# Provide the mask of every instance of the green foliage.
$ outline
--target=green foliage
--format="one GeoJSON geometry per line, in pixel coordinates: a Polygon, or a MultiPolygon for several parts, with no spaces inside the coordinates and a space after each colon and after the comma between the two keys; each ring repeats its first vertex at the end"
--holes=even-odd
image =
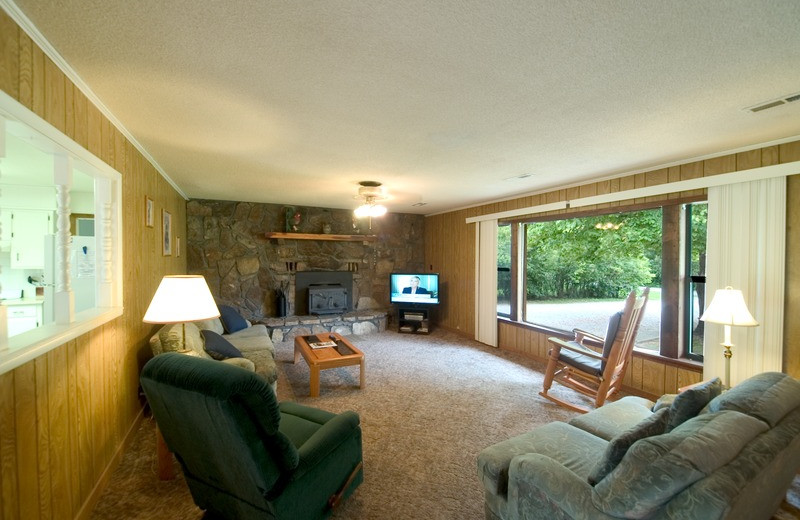
{"type": "Polygon", "coordinates": [[[691,274],[705,274],[705,261],[707,238],[707,229],[708,207],[707,203],[696,203],[689,205],[691,216],[691,274]]]}
{"type": "Polygon", "coordinates": [[[527,300],[575,298],[623,298],[632,287],[661,283],[661,208],[652,210],[534,223],[526,225],[527,240],[526,245],[527,264],[526,271],[527,300]]]}
{"type": "MultiPolygon", "coordinates": [[[[498,268],[511,268],[511,225],[500,225],[498,228],[498,249],[497,247],[498,268]]],[[[498,271],[498,282],[497,287],[498,301],[502,302],[506,302],[510,301],[511,295],[511,281],[510,272],[506,271],[498,271]]]]}

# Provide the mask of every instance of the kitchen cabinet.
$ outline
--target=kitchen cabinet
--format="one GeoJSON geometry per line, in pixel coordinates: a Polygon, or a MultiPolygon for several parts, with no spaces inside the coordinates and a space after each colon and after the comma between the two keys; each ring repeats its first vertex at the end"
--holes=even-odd
{"type": "Polygon", "coordinates": [[[9,252],[11,245],[11,235],[12,231],[11,226],[11,216],[12,210],[3,208],[0,208],[0,252],[9,252]]]}
{"type": "Polygon", "coordinates": [[[11,242],[10,247],[11,269],[44,269],[44,236],[52,233],[53,212],[41,210],[11,210],[11,242]]]}
{"type": "MultiPolygon", "coordinates": [[[[9,337],[23,333],[38,327],[42,324],[42,302],[38,301],[37,303],[7,303],[7,317],[8,333],[9,337]]],[[[27,300],[17,300],[20,302],[24,302],[27,300]]]]}

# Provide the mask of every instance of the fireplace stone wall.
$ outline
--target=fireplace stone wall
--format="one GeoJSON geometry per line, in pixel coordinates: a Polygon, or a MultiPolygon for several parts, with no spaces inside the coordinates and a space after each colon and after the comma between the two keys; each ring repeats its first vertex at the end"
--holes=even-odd
{"type": "Polygon", "coordinates": [[[424,271],[424,216],[391,213],[372,221],[372,229],[368,228],[368,220],[353,220],[352,210],[308,207],[294,207],[301,217],[297,233],[323,233],[323,228],[331,234],[377,235],[375,242],[344,242],[315,240],[267,239],[265,232],[286,231],[286,205],[195,199],[187,203],[187,269],[189,273],[204,275],[214,296],[222,303],[234,306],[250,321],[264,321],[278,315],[278,292],[282,290],[288,301],[288,317],[295,316],[295,273],[299,271],[349,271],[353,273],[352,301],[355,312],[389,308],[389,273],[399,271],[424,271]]]}

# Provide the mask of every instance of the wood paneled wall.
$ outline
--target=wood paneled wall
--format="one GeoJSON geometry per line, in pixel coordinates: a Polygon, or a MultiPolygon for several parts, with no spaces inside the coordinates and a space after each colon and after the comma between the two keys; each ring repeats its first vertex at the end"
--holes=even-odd
{"type": "Polygon", "coordinates": [[[141,365],[150,355],[147,339],[155,328],[140,321],[163,274],[181,274],[186,272],[185,255],[165,257],[161,255],[161,210],[165,208],[172,214],[174,235],[185,243],[185,201],[137,150],[3,11],[0,9],[0,88],[121,173],[123,181],[123,316],[85,334],[8,373],[0,375],[0,520],[65,518],[86,518],[118,460],[127,437],[141,414],[142,406],[138,394],[138,378],[141,365]],[[144,227],[144,195],[155,200],[155,228],[144,227]]]}
{"type": "MultiPolygon", "coordinates": [[[[599,182],[588,183],[580,186],[553,190],[543,193],[432,216],[425,220],[426,265],[440,273],[445,289],[438,319],[440,326],[474,335],[475,319],[475,224],[466,224],[465,218],[521,208],[638,188],[800,160],[800,141],[767,147],[599,182]]],[[[800,175],[789,177],[787,194],[787,228],[786,331],[784,343],[784,357],[785,371],[800,378],[800,323],[789,318],[800,314],[800,209],[800,175]]],[[[626,383],[631,389],[651,394],[660,394],[696,380],[697,372],[690,368],[681,371],[672,365],[636,356],[626,383]]],[[[540,359],[546,358],[544,335],[502,323],[499,327],[499,347],[505,349],[519,351],[540,359]]],[[[543,215],[566,214],[613,207],[703,195],[703,189],[638,199],[633,199],[595,206],[548,212],[543,215]]]]}

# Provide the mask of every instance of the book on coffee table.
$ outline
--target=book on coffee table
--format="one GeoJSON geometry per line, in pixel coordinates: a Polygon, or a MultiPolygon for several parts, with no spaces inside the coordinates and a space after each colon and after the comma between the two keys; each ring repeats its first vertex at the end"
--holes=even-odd
{"type": "Polygon", "coordinates": [[[313,349],[325,348],[336,347],[337,343],[334,341],[325,341],[323,342],[317,342],[309,343],[309,346],[313,349]]]}

